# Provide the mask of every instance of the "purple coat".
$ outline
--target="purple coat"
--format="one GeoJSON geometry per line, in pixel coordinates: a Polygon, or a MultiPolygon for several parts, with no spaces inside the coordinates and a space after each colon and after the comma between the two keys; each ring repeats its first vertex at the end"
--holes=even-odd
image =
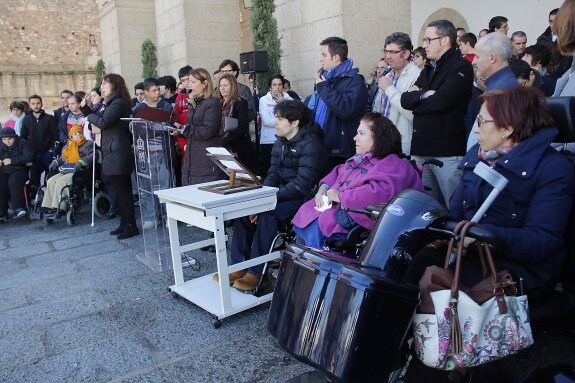
{"type": "MultiPolygon", "coordinates": [[[[423,190],[421,179],[418,173],[408,160],[399,158],[396,154],[392,154],[382,159],[372,158],[355,167],[352,159],[347,160],[344,164],[335,167],[319,184],[326,184],[332,189],[338,190],[339,194],[340,204],[334,202],[332,207],[324,212],[320,212],[315,209],[315,199],[310,200],[300,207],[292,222],[297,227],[304,228],[317,218],[321,232],[328,238],[335,233],[344,233],[349,232],[336,222],[336,212],[340,207],[361,209],[370,204],[386,203],[402,190],[409,188],[419,190],[423,190]]],[[[352,219],[362,226],[370,230],[374,227],[375,222],[363,214],[348,212],[352,219]]]]}

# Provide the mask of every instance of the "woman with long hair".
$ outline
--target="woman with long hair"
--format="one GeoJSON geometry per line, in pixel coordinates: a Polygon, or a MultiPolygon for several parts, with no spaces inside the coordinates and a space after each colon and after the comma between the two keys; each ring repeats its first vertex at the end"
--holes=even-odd
{"type": "Polygon", "coordinates": [[[212,80],[208,71],[202,68],[198,68],[190,71],[188,80],[189,98],[188,121],[186,126],[174,121],[174,126],[180,128],[184,127],[183,134],[187,139],[185,154],[185,161],[182,167],[182,182],[183,186],[218,180],[222,178],[222,171],[206,156],[206,148],[223,146],[220,133],[222,115],[220,102],[214,95],[214,88],[212,80]]]}
{"type": "Polygon", "coordinates": [[[109,233],[112,235],[116,235],[118,239],[130,238],[140,233],[136,225],[135,213],[132,195],[131,176],[134,166],[134,158],[132,148],[132,137],[130,133],[128,121],[121,119],[130,117],[131,111],[131,99],[123,77],[117,74],[107,74],[103,77],[100,89],[104,101],[102,106],[98,112],[90,114],[86,118],[92,126],[92,133],[101,133],[102,163],[102,175],[106,184],[110,187],[121,218],[119,227],[109,233]]]}
{"type": "Polygon", "coordinates": [[[222,142],[224,146],[238,157],[239,161],[247,167],[253,173],[259,173],[259,167],[257,159],[257,155],[249,134],[248,103],[246,99],[241,97],[239,85],[234,75],[230,74],[223,74],[219,81],[218,87],[222,109],[222,142]],[[226,117],[236,119],[237,121],[237,128],[226,132],[226,117]]]}

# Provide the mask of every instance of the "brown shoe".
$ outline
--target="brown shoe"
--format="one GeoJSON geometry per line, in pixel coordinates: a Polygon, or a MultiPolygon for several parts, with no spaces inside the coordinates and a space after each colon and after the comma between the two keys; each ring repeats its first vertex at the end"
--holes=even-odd
{"type": "MultiPolygon", "coordinates": [[[[238,270],[240,271],[233,272],[229,274],[229,280],[231,286],[236,280],[237,280],[243,277],[247,274],[247,271],[243,270],[238,270]]],[[[214,281],[219,282],[219,277],[218,273],[215,273],[212,277],[213,282],[214,281]]]]}
{"type": "Polygon", "coordinates": [[[251,291],[255,289],[260,280],[260,276],[256,276],[252,274],[248,273],[246,273],[244,277],[237,280],[233,283],[233,287],[239,290],[244,291],[251,291]]]}

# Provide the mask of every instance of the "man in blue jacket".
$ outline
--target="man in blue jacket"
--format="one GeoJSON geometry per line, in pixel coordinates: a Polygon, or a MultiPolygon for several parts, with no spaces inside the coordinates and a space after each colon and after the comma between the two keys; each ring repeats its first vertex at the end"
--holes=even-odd
{"type": "Polygon", "coordinates": [[[338,37],[328,37],[320,43],[321,56],[320,60],[321,68],[318,72],[315,81],[315,93],[311,96],[308,106],[313,112],[314,120],[320,125],[324,132],[324,141],[329,151],[330,161],[328,169],[332,169],[336,165],[340,164],[355,154],[355,144],[353,140],[361,118],[365,112],[368,99],[368,93],[363,76],[359,74],[358,68],[353,68],[353,61],[348,58],[348,50],[347,41],[338,37]]]}

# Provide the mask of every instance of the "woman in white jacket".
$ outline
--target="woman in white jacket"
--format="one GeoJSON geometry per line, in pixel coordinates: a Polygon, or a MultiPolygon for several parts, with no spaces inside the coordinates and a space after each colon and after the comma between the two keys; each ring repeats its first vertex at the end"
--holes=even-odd
{"type": "Polygon", "coordinates": [[[283,85],[284,77],[280,74],[276,74],[271,76],[268,83],[270,91],[264,96],[260,98],[259,105],[259,114],[261,119],[260,132],[260,138],[259,157],[262,175],[262,179],[265,179],[270,165],[271,153],[273,145],[276,140],[275,120],[274,109],[277,104],[284,100],[293,100],[284,90],[283,85]]]}

